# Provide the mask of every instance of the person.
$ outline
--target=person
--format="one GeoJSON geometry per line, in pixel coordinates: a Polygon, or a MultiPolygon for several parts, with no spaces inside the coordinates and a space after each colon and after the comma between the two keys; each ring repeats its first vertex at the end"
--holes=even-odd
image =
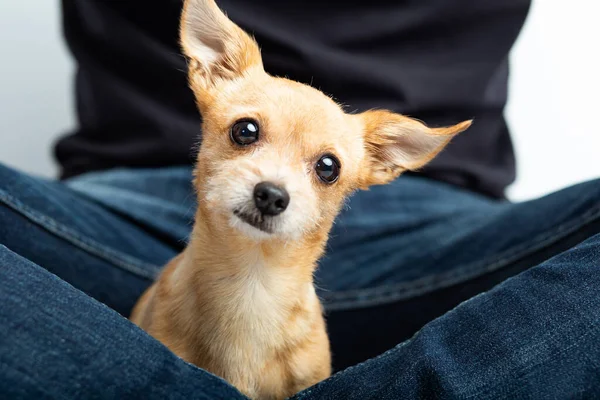
{"type": "MultiPolygon", "coordinates": [[[[334,96],[351,111],[383,107],[441,125],[474,118],[473,128],[458,137],[427,169],[354,196],[337,221],[315,279],[326,310],[336,375],[296,395],[295,399],[502,398],[591,398],[600,396],[600,296],[600,180],[586,182],[526,203],[507,202],[503,191],[515,178],[515,160],[503,112],[507,98],[508,54],[527,16],[529,0],[399,2],[388,0],[357,2],[320,1],[220,0],[219,5],[260,43],[267,72],[308,83],[334,96]]],[[[185,75],[186,64],[176,43],[181,0],[140,1],[63,0],[64,35],[76,61],[77,130],[59,140],[54,150],[62,169],[60,180],[41,179],[1,165],[0,169],[0,397],[18,399],[68,398],[213,399],[244,398],[225,381],[181,360],[126,319],[135,301],[165,263],[185,246],[195,205],[191,186],[194,151],[201,139],[200,120],[185,75]]]]}

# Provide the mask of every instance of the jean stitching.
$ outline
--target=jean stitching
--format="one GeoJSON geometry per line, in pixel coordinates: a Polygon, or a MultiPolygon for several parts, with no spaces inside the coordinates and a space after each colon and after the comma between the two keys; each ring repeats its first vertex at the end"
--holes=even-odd
{"type": "Polygon", "coordinates": [[[27,206],[17,199],[0,189],[0,200],[9,207],[45,229],[51,233],[65,240],[79,248],[87,252],[129,272],[148,279],[154,279],[161,268],[155,265],[141,261],[123,253],[117,251],[101,244],[58,222],[44,214],[37,211],[27,206]]]}
{"type": "Polygon", "coordinates": [[[413,281],[400,283],[396,285],[351,290],[332,293],[322,293],[326,310],[334,311],[360,307],[369,307],[415,297],[441,288],[450,286],[499,269],[519,259],[564,237],[596,219],[600,216],[600,205],[589,210],[577,218],[564,223],[550,232],[542,233],[532,240],[513,247],[496,256],[490,260],[479,261],[453,270],[447,273],[430,275],[413,281]]]}

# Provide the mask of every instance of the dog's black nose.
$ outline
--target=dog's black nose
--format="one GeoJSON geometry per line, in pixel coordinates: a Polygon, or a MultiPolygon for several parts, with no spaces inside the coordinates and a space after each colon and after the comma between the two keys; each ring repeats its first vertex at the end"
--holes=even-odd
{"type": "Polygon", "coordinates": [[[268,182],[261,182],[254,187],[254,199],[256,207],[263,215],[275,216],[285,211],[289,203],[290,199],[288,192],[283,188],[272,183],[268,182]]]}

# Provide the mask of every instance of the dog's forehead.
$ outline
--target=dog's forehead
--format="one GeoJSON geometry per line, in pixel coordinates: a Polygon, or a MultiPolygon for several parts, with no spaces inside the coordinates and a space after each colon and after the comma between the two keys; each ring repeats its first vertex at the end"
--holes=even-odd
{"type": "Polygon", "coordinates": [[[346,114],[338,104],[319,90],[303,84],[283,78],[275,78],[265,74],[261,79],[243,79],[230,86],[224,94],[229,101],[224,102],[230,106],[229,112],[237,118],[242,117],[245,113],[249,117],[256,115],[266,124],[265,128],[273,139],[282,138],[292,138],[303,143],[308,148],[317,146],[322,147],[332,143],[342,147],[347,140],[353,140],[359,133],[354,118],[346,114]]]}
{"type": "Polygon", "coordinates": [[[293,164],[310,161],[325,153],[333,153],[341,162],[345,171],[345,176],[353,176],[365,154],[362,123],[353,115],[346,114],[336,102],[315,88],[282,78],[274,78],[262,72],[259,76],[245,77],[222,86],[216,95],[210,113],[210,119],[216,121],[224,131],[238,120],[245,118],[255,118],[261,125],[261,133],[269,145],[265,149],[266,154],[272,151],[287,153],[289,162],[293,164]]]}

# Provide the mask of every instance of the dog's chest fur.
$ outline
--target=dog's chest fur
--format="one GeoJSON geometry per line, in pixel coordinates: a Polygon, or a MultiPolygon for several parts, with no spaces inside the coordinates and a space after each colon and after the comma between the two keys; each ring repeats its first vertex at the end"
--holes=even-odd
{"type": "MultiPolygon", "coordinates": [[[[246,393],[258,398],[268,398],[265,393],[283,395],[294,392],[311,381],[315,381],[314,355],[322,352],[328,354],[327,348],[320,348],[325,331],[320,305],[311,282],[300,282],[288,269],[295,266],[281,267],[272,265],[263,257],[257,254],[246,254],[244,267],[232,269],[217,265],[202,271],[193,260],[193,256],[184,254],[177,265],[169,266],[172,271],[164,271],[168,278],[160,281],[171,288],[157,287],[157,295],[169,291],[169,297],[179,299],[178,306],[166,311],[173,326],[168,330],[170,338],[162,337],[163,341],[185,360],[223,377],[246,393]]],[[[159,300],[158,304],[165,304],[165,300],[159,300]]],[[[317,374],[326,374],[318,370],[317,374]]]]}

